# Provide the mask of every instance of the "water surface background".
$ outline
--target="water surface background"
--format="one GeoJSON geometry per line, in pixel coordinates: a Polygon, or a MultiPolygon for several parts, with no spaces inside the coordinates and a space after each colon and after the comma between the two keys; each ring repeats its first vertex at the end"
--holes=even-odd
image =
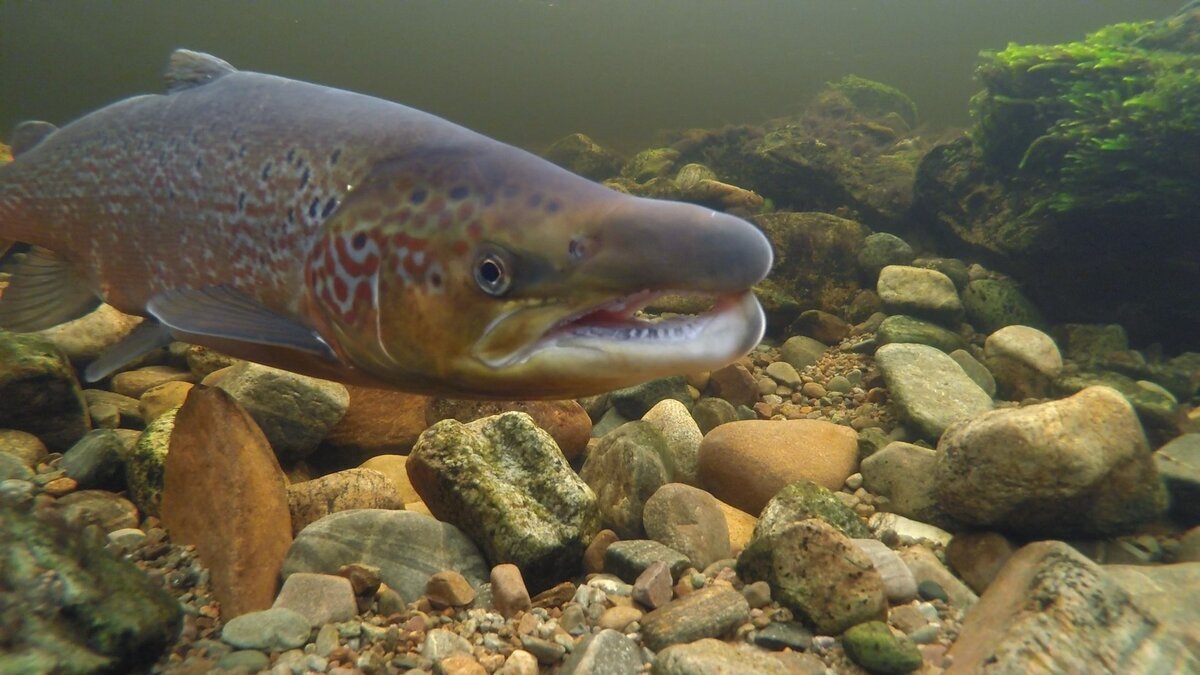
{"type": "Polygon", "coordinates": [[[1110,22],[1163,18],[1179,8],[1180,0],[559,0],[360,0],[340,2],[307,0],[207,1],[0,0],[0,138],[21,119],[44,119],[61,124],[109,102],[138,93],[161,91],[161,72],[169,51],[179,46],[211,52],[244,69],[268,72],[374,94],[433,112],[493,136],[535,150],[567,133],[582,131],[625,151],[647,145],[661,129],[757,122],[794,111],[826,82],[851,73],[892,84],[915,98],[924,122],[935,128],[968,124],[968,99],[978,88],[971,78],[978,51],[1017,42],[1061,42],[1075,39],[1110,22]]]}

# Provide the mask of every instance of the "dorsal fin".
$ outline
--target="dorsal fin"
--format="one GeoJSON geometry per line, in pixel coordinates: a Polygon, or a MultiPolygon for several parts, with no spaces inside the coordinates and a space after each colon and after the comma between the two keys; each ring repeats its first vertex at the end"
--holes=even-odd
{"type": "Polygon", "coordinates": [[[56,126],[48,122],[40,121],[26,121],[17,125],[12,133],[10,146],[13,156],[17,157],[35,147],[57,130],[56,126]]]}
{"type": "Polygon", "coordinates": [[[171,54],[165,76],[168,94],[203,85],[237,70],[233,66],[223,60],[211,55],[184,49],[177,49],[171,54]]]}

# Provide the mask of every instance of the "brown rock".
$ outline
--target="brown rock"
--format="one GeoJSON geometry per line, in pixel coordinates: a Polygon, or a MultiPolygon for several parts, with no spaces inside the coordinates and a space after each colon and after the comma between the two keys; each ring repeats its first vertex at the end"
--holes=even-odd
{"type": "Polygon", "coordinates": [[[406,465],[409,456],[386,454],[371,457],[358,468],[378,471],[389,479],[405,504],[421,501],[421,497],[413,486],[408,476],[406,465]]]}
{"type": "Polygon", "coordinates": [[[272,606],[274,608],[287,608],[299,613],[307,618],[311,626],[318,627],[328,623],[344,622],[353,618],[357,612],[357,606],[350,581],[342,576],[298,572],[288,576],[272,606]]]}
{"type": "Polygon", "coordinates": [[[359,465],[369,458],[386,454],[407,454],[419,436],[427,427],[426,420],[429,397],[399,391],[367,388],[347,385],[350,401],[348,410],[325,438],[318,453],[323,464],[339,468],[359,465]]]}
{"type": "Polygon", "coordinates": [[[643,636],[646,646],[655,651],[661,650],[673,644],[693,642],[705,638],[721,637],[749,619],[750,607],[741,593],[728,587],[710,586],[693,592],[645,615],[643,619],[643,636]]]}
{"type": "Polygon", "coordinates": [[[510,563],[506,563],[495,566],[491,571],[490,576],[494,607],[504,618],[510,618],[523,611],[528,611],[532,605],[528,590],[518,567],[510,563]]]}
{"type": "Polygon", "coordinates": [[[96,524],[106,533],[121,529],[137,527],[139,522],[137,507],[130,501],[114,493],[104,490],[83,490],[73,492],[57,500],[54,504],[65,521],[77,530],[91,524],[96,524]]]}
{"type": "Polygon", "coordinates": [[[306,526],[334,512],[356,509],[379,509],[400,510],[404,508],[404,502],[392,482],[380,472],[369,469],[350,469],[311,480],[287,486],[287,498],[292,522],[293,536],[306,526]]]}
{"type": "Polygon", "coordinates": [[[179,381],[169,381],[152,387],[146,390],[141,396],[138,403],[138,411],[144,423],[149,423],[164,412],[182,405],[189,392],[194,386],[191,382],[179,381]]]}
{"type": "Polygon", "coordinates": [[[175,381],[194,381],[194,377],[189,371],[181,371],[171,366],[149,366],[119,373],[113,376],[111,381],[112,391],[132,398],[139,399],[148,390],[163,383],[175,381]]]}
{"type": "Polygon", "coordinates": [[[1200,566],[1193,564],[1136,567],[1120,565],[1102,568],[1062,541],[1043,541],[1024,546],[1013,555],[963,622],[957,640],[946,656],[952,661],[946,675],[973,673],[1024,673],[1034,671],[1073,673],[1195,673],[1200,661],[1196,654],[1195,603],[1184,600],[1180,594],[1194,594],[1200,566]]]}
{"type": "Polygon", "coordinates": [[[808,310],[801,313],[797,320],[790,326],[789,333],[809,336],[827,345],[835,345],[850,334],[850,325],[838,316],[819,310],[808,310]]]}
{"type": "Polygon", "coordinates": [[[444,419],[455,419],[464,423],[510,411],[524,412],[532,418],[537,426],[549,433],[568,460],[572,461],[583,452],[591,436],[592,426],[591,420],[586,411],[578,402],[573,400],[553,401],[514,401],[508,402],[448,399],[438,398],[431,401],[426,413],[426,423],[430,426],[444,419]]]}
{"type": "Polygon", "coordinates": [[[1001,534],[994,532],[967,532],[957,533],[947,547],[945,553],[947,563],[976,593],[983,593],[1018,547],[1001,534]]]}
{"type": "Polygon", "coordinates": [[[667,604],[673,598],[672,577],[670,569],[666,562],[659,560],[650,564],[636,579],[633,585],[632,595],[635,601],[652,610],[667,604]]]}
{"type": "Polygon", "coordinates": [[[641,619],[643,612],[635,607],[629,606],[615,606],[607,609],[603,612],[597,621],[597,625],[603,629],[617,630],[623,633],[630,624],[641,619]]]}
{"type": "Polygon", "coordinates": [[[731,554],[735,555],[743,549],[749,543],[757,522],[757,517],[730,505],[718,500],[719,505],[725,518],[729,534],[731,554]]]}
{"type": "Polygon", "coordinates": [[[584,573],[589,574],[597,574],[604,572],[604,560],[608,547],[619,539],[618,535],[611,529],[603,529],[594,536],[585,551],[583,561],[584,573]]]}
{"type": "Polygon", "coordinates": [[[710,378],[709,387],[714,396],[721,398],[736,406],[740,405],[751,406],[760,399],[757,382],[753,375],[743,365],[735,363],[712,372],[710,378]]]}
{"type": "Polygon", "coordinates": [[[176,544],[194,544],[199,555],[211,572],[213,593],[220,602],[224,619],[272,606],[282,564],[292,540],[284,475],[267,440],[249,414],[221,389],[198,387],[192,390],[176,417],[165,467],[161,512],[162,521],[176,544]]]}
{"type": "Polygon", "coordinates": [[[475,657],[469,654],[461,653],[450,655],[438,662],[438,671],[444,675],[487,675],[488,671],[475,657]]]}
{"type": "Polygon", "coordinates": [[[850,428],[822,420],[801,419],[780,421],[753,420],[732,422],[713,429],[700,444],[699,473],[701,485],[720,500],[752,514],[759,513],[774,494],[793,481],[808,480],[831,490],[838,490],[858,467],[858,435],[850,428]]]}
{"type": "Polygon", "coordinates": [[[351,563],[340,567],[337,571],[337,575],[344,577],[350,581],[353,592],[356,596],[373,596],[379,589],[381,585],[381,571],[379,567],[362,563],[351,563]]]}
{"type": "Polygon", "coordinates": [[[432,575],[426,585],[426,595],[430,603],[434,608],[459,607],[464,606],[473,601],[477,593],[463,575],[453,570],[445,570],[432,575]]]}
{"type": "Polygon", "coordinates": [[[48,453],[46,446],[36,435],[24,431],[4,429],[0,431],[0,453],[6,453],[19,459],[22,464],[32,469],[36,468],[37,464],[45,459],[48,453]]]}

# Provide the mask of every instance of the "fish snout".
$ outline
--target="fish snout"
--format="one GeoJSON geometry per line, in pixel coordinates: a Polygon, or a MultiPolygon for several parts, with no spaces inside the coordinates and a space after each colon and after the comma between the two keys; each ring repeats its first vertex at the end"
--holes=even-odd
{"type": "Polygon", "coordinates": [[[652,290],[695,291],[710,293],[742,292],[767,277],[773,261],[772,248],[766,236],[754,225],[740,218],[692,204],[632,197],[627,203],[612,211],[600,231],[603,245],[599,254],[586,265],[595,273],[618,280],[624,286],[636,286],[652,290]]]}

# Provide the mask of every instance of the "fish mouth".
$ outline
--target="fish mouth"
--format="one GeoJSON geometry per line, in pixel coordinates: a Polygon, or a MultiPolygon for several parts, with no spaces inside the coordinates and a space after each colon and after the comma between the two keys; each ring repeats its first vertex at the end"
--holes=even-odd
{"type": "Polygon", "coordinates": [[[485,360],[492,368],[506,368],[547,359],[558,361],[574,359],[574,366],[615,367],[625,370],[641,370],[647,373],[681,373],[719,367],[745,354],[761,340],[766,325],[761,305],[750,289],[735,292],[711,293],[683,290],[642,290],[602,301],[575,311],[555,321],[524,347],[499,358],[485,360]],[[644,313],[646,306],[665,296],[683,296],[712,306],[697,314],[651,315],[644,313]]]}

